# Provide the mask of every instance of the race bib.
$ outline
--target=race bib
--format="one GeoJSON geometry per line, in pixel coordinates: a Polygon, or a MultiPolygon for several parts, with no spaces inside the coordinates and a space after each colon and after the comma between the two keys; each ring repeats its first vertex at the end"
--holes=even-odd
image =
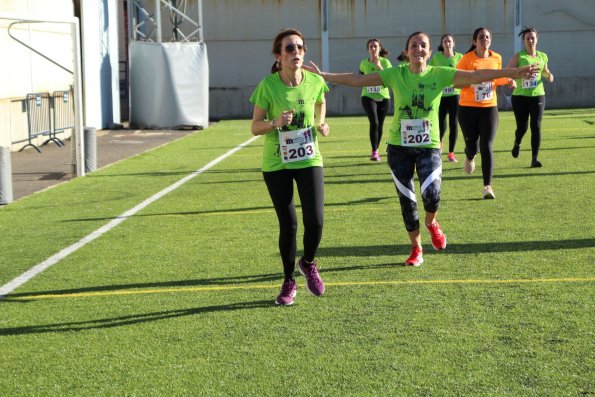
{"type": "Polygon", "coordinates": [[[312,128],[311,127],[292,131],[279,131],[280,151],[283,163],[288,163],[315,158],[315,146],[312,128]]]}
{"type": "Polygon", "coordinates": [[[455,93],[455,89],[452,87],[445,87],[443,90],[443,94],[446,95],[450,95],[455,93]]]}
{"type": "Polygon", "coordinates": [[[402,140],[401,142],[402,146],[412,147],[432,144],[430,134],[431,126],[429,120],[425,119],[401,119],[401,132],[402,140]]]}
{"type": "Polygon", "coordinates": [[[382,91],[382,86],[367,86],[366,89],[367,89],[367,93],[370,94],[380,93],[381,89],[382,91]]]}
{"type": "Polygon", "coordinates": [[[475,101],[478,102],[493,99],[494,92],[493,87],[493,82],[484,82],[480,84],[473,84],[474,91],[475,95],[475,101]]]}
{"type": "Polygon", "coordinates": [[[537,78],[533,77],[529,79],[521,79],[522,87],[524,89],[528,89],[537,87],[538,83],[538,82],[537,78]]]}

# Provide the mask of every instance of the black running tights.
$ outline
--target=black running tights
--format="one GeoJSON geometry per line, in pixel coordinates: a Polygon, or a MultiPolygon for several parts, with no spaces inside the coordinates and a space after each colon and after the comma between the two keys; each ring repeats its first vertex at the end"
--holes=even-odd
{"type": "Polygon", "coordinates": [[[279,249],[283,265],[285,280],[292,279],[295,268],[297,245],[297,217],[294,199],[294,181],[296,183],[302,210],[304,229],[303,241],[304,249],[304,258],[309,262],[314,260],[321,240],[324,220],[324,173],[322,167],[311,167],[302,169],[289,169],[271,172],[263,172],[263,176],[273,203],[279,222],[279,249]]]}
{"type": "Polygon", "coordinates": [[[532,97],[513,95],[511,100],[516,122],[515,140],[515,144],[520,145],[528,127],[529,116],[530,117],[531,139],[532,157],[536,159],[538,157],[541,140],[541,123],[545,106],[545,96],[540,96],[532,97]]]}
{"type": "Polygon", "coordinates": [[[461,130],[463,134],[465,142],[465,152],[467,159],[473,159],[479,150],[481,157],[482,172],[484,185],[491,185],[494,171],[494,160],[493,147],[498,125],[498,110],[496,106],[490,107],[483,107],[459,106],[459,119],[461,130]]]}
{"type": "Polygon", "coordinates": [[[443,96],[440,103],[439,110],[439,121],[440,139],[442,143],[447,127],[446,119],[448,115],[449,139],[448,152],[454,152],[455,147],[458,134],[458,118],[457,114],[459,98],[459,95],[453,95],[451,96],[443,96]]]}
{"type": "Polygon", "coordinates": [[[369,134],[372,151],[378,150],[383,133],[383,126],[389,107],[389,101],[386,99],[382,101],[376,101],[366,96],[362,96],[361,99],[362,105],[369,119],[369,134]]]}

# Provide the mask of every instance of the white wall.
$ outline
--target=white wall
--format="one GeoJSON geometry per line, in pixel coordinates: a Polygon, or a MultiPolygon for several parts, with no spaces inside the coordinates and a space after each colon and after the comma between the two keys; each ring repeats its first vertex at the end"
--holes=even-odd
{"type": "MultiPolygon", "coordinates": [[[[0,145],[9,146],[14,142],[26,140],[28,136],[26,116],[22,100],[28,93],[68,90],[73,82],[72,75],[10,38],[8,34],[8,27],[15,19],[0,18],[0,45],[2,61],[0,65],[0,145]]],[[[55,61],[69,70],[73,69],[73,54],[70,25],[62,23],[30,23],[14,25],[10,31],[12,35],[55,61]]],[[[57,0],[50,2],[43,0],[1,0],[0,5],[0,15],[20,17],[27,16],[32,18],[57,19],[71,18],[74,14],[72,0],[57,0]]]]}
{"type": "MultiPolygon", "coordinates": [[[[441,34],[448,32],[454,34],[458,51],[465,52],[470,47],[472,30],[480,26],[490,28],[493,34],[492,48],[501,54],[505,64],[513,56],[515,43],[514,30],[515,0],[416,0],[371,0],[363,1],[341,0],[328,0],[330,49],[330,70],[335,71],[356,71],[361,59],[367,56],[365,44],[370,37],[379,37],[391,52],[390,59],[396,64],[396,57],[404,47],[407,36],[414,31],[422,30],[430,34],[435,49],[441,34]]],[[[248,99],[256,84],[268,73],[273,62],[271,47],[274,36],[282,27],[296,27],[304,33],[308,47],[308,58],[320,63],[321,53],[320,1],[306,0],[281,1],[277,0],[247,0],[239,1],[203,0],[204,37],[209,50],[210,76],[210,113],[212,118],[249,117],[253,109],[248,99]]],[[[534,25],[539,32],[539,49],[547,53],[550,59],[549,67],[557,78],[555,84],[546,83],[547,107],[566,107],[595,106],[595,10],[595,0],[523,0],[524,25],[534,25]]],[[[363,114],[357,89],[333,86],[327,97],[330,114],[363,114]]]]}

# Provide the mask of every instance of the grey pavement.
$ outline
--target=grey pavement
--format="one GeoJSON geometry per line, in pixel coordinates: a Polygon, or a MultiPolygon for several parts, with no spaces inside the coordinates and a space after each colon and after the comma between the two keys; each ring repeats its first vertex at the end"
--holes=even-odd
{"type": "MultiPolygon", "coordinates": [[[[59,147],[52,142],[40,147],[42,154],[29,147],[20,152],[12,152],[11,156],[13,201],[69,180],[73,178],[72,167],[71,140],[65,140],[65,147],[59,147]]],[[[192,133],[196,130],[142,130],[121,129],[117,130],[96,130],[96,147],[97,151],[96,164],[98,169],[123,159],[128,158],[192,133]]]]}

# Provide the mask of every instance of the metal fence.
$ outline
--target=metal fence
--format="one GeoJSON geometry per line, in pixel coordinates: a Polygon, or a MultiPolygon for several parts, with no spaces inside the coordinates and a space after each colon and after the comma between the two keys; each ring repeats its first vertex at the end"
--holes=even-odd
{"type": "Polygon", "coordinates": [[[48,136],[48,139],[43,142],[40,146],[53,142],[60,147],[64,147],[64,142],[57,137],[56,134],[68,129],[74,128],[74,103],[72,90],[60,91],[36,93],[31,93],[26,95],[25,104],[27,115],[28,133],[27,144],[22,147],[19,151],[23,150],[29,146],[33,147],[37,152],[41,153],[40,148],[34,143],[34,139],[40,136],[48,136]]]}

